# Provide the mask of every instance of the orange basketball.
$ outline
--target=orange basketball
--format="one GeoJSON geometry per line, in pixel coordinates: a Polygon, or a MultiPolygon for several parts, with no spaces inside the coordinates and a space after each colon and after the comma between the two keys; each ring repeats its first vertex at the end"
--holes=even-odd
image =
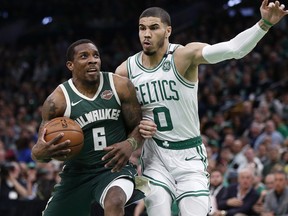
{"type": "Polygon", "coordinates": [[[64,142],[65,141],[69,139],[70,141],[69,147],[71,151],[67,157],[55,157],[53,158],[57,160],[64,161],[70,159],[78,154],[81,150],[83,146],[84,138],[83,132],[80,126],[73,120],[67,117],[58,117],[51,120],[45,125],[46,131],[45,137],[44,138],[47,142],[51,140],[56,137],[59,133],[63,132],[64,136],[60,139],[58,143],[64,142]]]}

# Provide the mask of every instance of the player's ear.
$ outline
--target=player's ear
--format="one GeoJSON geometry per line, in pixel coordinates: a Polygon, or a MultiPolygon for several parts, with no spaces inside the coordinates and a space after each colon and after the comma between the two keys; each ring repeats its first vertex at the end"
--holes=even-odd
{"type": "Polygon", "coordinates": [[[71,61],[67,61],[66,63],[66,67],[71,71],[73,70],[73,63],[71,61]]]}
{"type": "Polygon", "coordinates": [[[171,26],[167,26],[166,31],[166,36],[164,37],[169,38],[170,36],[172,31],[172,27],[171,26]]]}

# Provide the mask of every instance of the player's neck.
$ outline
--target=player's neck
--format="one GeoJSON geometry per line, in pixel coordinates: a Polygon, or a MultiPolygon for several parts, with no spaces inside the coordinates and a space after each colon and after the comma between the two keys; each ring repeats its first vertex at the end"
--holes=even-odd
{"type": "Polygon", "coordinates": [[[141,62],[144,67],[150,69],[152,69],[158,66],[165,54],[166,54],[168,47],[169,44],[167,44],[160,48],[152,55],[148,55],[143,52],[142,53],[141,58],[141,62]]]}
{"type": "Polygon", "coordinates": [[[80,82],[73,82],[74,85],[79,92],[89,98],[93,98],[95,95],[98,89],[99,85],[99,81],[94,81],[96,82],[88,82],[84,83],[80,82]]]}

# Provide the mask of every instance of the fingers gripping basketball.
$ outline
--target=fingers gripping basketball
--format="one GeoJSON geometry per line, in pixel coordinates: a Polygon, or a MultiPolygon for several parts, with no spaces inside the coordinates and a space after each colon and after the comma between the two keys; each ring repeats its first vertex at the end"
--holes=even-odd
{"type": "Polygon", "coordinates": [[[45,126],[46,130],[47,128],[46,133],[44,138],[47,142],[51,140],[61,133],[62,131],[65,135],[58,141],[56,145],[67,140],[71,140],[68,148],[72,150],[71,151],[66,157],[62,156],[57,157],[53,157],[54,159],[62,161],[69,159],[70,159],[78,154],[81,150],[83,146],[84,138],[83,132],[80,126],[73,120],[67,117],[58,117],[49,121],[45,126]]]}

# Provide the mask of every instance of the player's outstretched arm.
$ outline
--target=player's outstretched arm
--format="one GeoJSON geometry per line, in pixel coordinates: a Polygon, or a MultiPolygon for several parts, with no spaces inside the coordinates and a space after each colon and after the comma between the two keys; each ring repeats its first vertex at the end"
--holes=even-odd
{"type": "Polygon", "coordinates": [[[253,26],[243,31],[230,40],[228,41],[217,43],[212,45],[201,43],[190,43],[185,46],[181,56],[182,61],[190,59],[191,63],[196,65],[203,64],[212,64],[220,62],[225,60],[232,59],[239,59],[243,57],[249,53],[265,35],[272,26],[276,24],[284,17],[288,14],[288,10],[285,10],[285,6],[278,1],[273,2],[269,3],[268,0],[263,0],[260,7],[261,19],[253,26]]]}

